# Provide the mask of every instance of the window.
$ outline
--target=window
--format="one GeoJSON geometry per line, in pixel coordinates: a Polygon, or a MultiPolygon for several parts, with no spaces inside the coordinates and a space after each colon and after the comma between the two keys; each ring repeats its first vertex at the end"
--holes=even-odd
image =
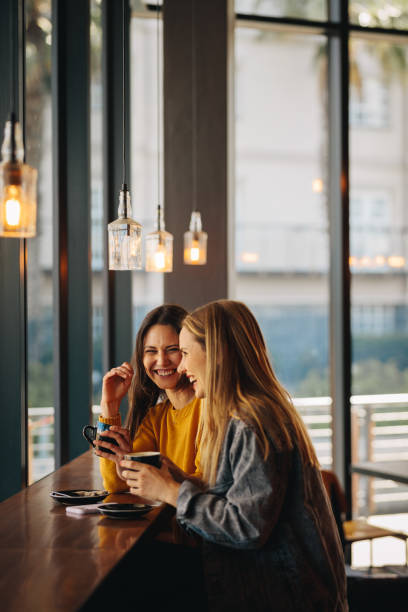
{"type": "Polygon", "coordinates": [[[353,127],[370,128],[385,128],[389,127],[390,119],[389,92],[386,84],[374,78],[367,78],[361,86],[360,91],[357,91],[355,86],[351,88],[350,108],[350,122],[353,127]]]}
{"type": "Polygon", "coordinates": [[[92,280],[92,343],[93,347],[92,356],[92,402],[94,406],[100,403],[101,384],[103,375],[103,281],[105,229],[103,223],[103,148],[102,144],[103,126],[102,63],[102,30],[101,21],[102,17],[100,0],[91,0],[90,11],[91,73],[90,92],[91,120],[90,129],[91,151],[91,254],[92,280]]]}
{"type": "MultiPolygon", "coordinates": [[[[134,217],[143,225],[143,238],[155,229],[159,172],[157,164],[161,165],[160,172],[161,182],[163,178],[163,162],[162,149],[159,157],[157,149],[158,110],[157,105],[159,101],[161,112],[163,108],[163,100],[161,87],[157,92],[157,83],[161,84],[162,76],[162,61],[160,65],[161,73],[157,78],[157,21],[154,14],[150,19],[134,10],[131,20],[131,150],[131,184],[132,206],[134,217]]],[[[133,272],[132,276],[133,312],[133,335],[134,339],[142,320],[148,311],[163,302],[163,273],[147,273],[142,270],[133,272]]],[[[159,37],[161,37],[162,24],[160,20],[159,27],[159,37]]],[[[161,132],[159,141],[162,148],[163,136],[161,132]]],[[[162,133],[163,120],[160,119],[160,128],[162,133]]],[[[161,194],[163,194],[163,185],[161,185],[161,194]]]]}
{"type": "Polygon", "coordinates": [[[352,319],[353,323],[352,330],[355,335],[361,334],[367,336],[381,336],[385,334],[391,334],[396,333],[396,309],[392,306],[386,306],[378,304],[373,306],[355,306],[353,309],[353,315],[352,319]]]}
{"type": "Polygon", "coordinates": [[[274,17],[286,17],[321,20],[327,19],[327,4],[326,0],[235,0],[235,9],[236,13],[256,15],[262,15],[274,17]]]}
{"type": "MultiPolygon", "coordinates": [[[[340,102],[341,86],[326,82],[326,57],[337,57],[325,37],[299,30],[302,18],[323,18],[306,12],[318,3],[303,3],[302,12],[296,3],[253,3],[236,1],[236,12],[252,14],[247,24],[244,15],[237,22],[235,76],[236,91],[235,264],[235,294],[252,308],[262,327],[277,375],[289,390],[306,423],[322,465],[331,465],[332,401],[329,380],[329,293],[329,255],[338,245],[329,245],[329,209],[334,205],[328,201],[329,170],[341,150],[341,142],[335,142],[335,127],[328,123],[326,102],[340,102]],[[331,160],[329,164],[327,137],[330,129],[331,160]],[[255,15],[263,16],[258,28],[255,15]],[[290,24],[285,23],[284,17],[294,17],[290,24]]],[[[365,460],[384,461],[407,458],[407,327],[408,315],[407,276],[406,153],[405,149],[407,45],[389,38],[364,38],[353,32],[349,46],[350,78],[349,94],[350,150],[350,239],[352,355],[352,435],[350,441],[354,462],[365,460]]],[[[407,488],[385,481],[368,482],[363,477],[353,477],[353,513],[366,515],[402,512],[408,495],[407,488]]],[[[389,3],[349,3],[350,18],[360,26],[407,27],[408,12],[389,3]]],[[[353,559],[364,566],[360,550],[354,547],[353,559]]]]}
{"type": "Polygon", "coordinates": [[[53,261],[52,238],[52,144],[51,121],[51,44],[52,32],[50,0],[31,0],[26,2],[26,157],[29,164],[38,169],[38,199],[37,238],[27,241],[27,324],[28,386],[28,482],[32,483],[52,471],[54,467],[53,346],[53,298],[52,279],[53,261]]]}
{"type": "Polygon", "coordinates": [[[408,8],[404,1],[394,2],[384,2],[384,0],[351,0],[349,3],[349,16],[351,23],[357,24],[364,28],[377,27],[397,29],[408,29],[408,8]]]}
{"type": "Polygon", "coordinates": [[[350,191],[350,251],[352,267],[354,272],[386,270],[388,266],[388,259],[395,247],[391,219],[393,207],[392,189],[358,189],[350,191]]]}
{"type": "MultiPolygon", "coordinates": [[[[351,112],[350,153],[350,260],[352,276],[352,391],[353,395],[352,436],[353,462],[368,460],[385,461],[406,458],[405,450],[408,443],[406,431],[406,408],[408,401],[408,360],[407,355],[408,337],[406,323],[408,313],[406,231],[406,203],[407,199],[406,170],[407,146],[403,134],[406,126],[407,66],[406,60],[408,45],[388,40],[361,40],[355,35],[352,42],[354,54],[354,78],[357,73],[363,91],[369,93],[374,72],[387,86],[387,121],[384,113],[381,127],[388,127],[380,131],[380,91],[371,90],[372,113],[367,110],[364,131],[351,112]]],[[[354,511],[359,514],[387,514],[405,511],[407,491],[405,487],[394,482],[375,480],[371,482],[364,477],[354,475],[354,511]]]]}
{"type": "MultiPolygon", "coordinates": [[[[352,365],[352,437],[342,442],[353,449],[353,460],[389,461],[407,457],[407,357],[408,321],[407,270],[407,156],[406,146],[408,15],[404,3],[348,2],[349,18],[339,24],[331,13],[329,28],[325,21],[339,2],[284,0],[280,1],[236,0],[236,170],[233,267],[236,298],[246,301],[260,321],[277,373],[292,395],[310,430],[322,465],[332,464],[332,450],[332,403],[329,372],[338,381],[336,355],[347,376],[352,365]],[[330,282],[329,260],[344,263],[348,241],[329,240],[342,226],[328,214],[344,210],[350,198],[352,364],[348,363],[348,328],[343,335],[338,316],[330,332],[339,332],[336,347],[329,343],[329,310],[344,315],[344,303],[329,297],[337,292],[330,282]],[[333,77],[327,83],[327,59],[341,74],[340,31],[349,31],[350,88],[333,77]],[[334,127],[343,129],[330,101],[340,105],[350,95],[350,157],[334,127]],[[328,172],[350,161],[349,187],[335,212],[333,202],[340,200],[340,181],[328,172]],[[378,33],[380,27],[388,28],[384,38],[378,33]]],[[[91,179],[88,186],[87,161],[78,156],[87,150],[87,65],[71,62],[76,48],[86,57],[88,7],[64,3],[64,11],[75,11],[77,32],[65,31],[61,13],[51,17],[51,0],[26,0],[26,160],[39,170],[38,237],[27,242],[27,268],[14,247],[0,241],[0,249],[13,258],[12,267],[1,267],[0,303],[9,314],[23,294],[27,277],[27,314],[24,299],[16,317],[15,348],[24,345],[27,331],[30,483],[53,468],[53,454],[65,460],[83,450],[80,427],[85,422],[91,375],[94,403],[100,399],[102,342],[113,355],[134,332],[147,311],[165,299],[162,275],[137,272],[116,278],[107,295],[102,294],[103,244],[107,236],[101,209],[104,176],[111,191],[117,165],[101,157],[102,87],[105,78],[110,95],[120,95],[120,88],[112,87],[122,54],[117,25],[122,19],[121,4],[91,0],[91,179]],[[53,251],[52,234],[53,218],[52,171],[51,105],[55,103],[51,89],[51,38],[60,23],[71,53],[59,55],[55,46],[56,72],[70,83],[80,71],[78,93],[70,86],[61,115],[63,126],[81,119],[80,148],[73,140],[62,154],[81,163],[64,165],[71,187],[77,174],[81,179],[81,198],[75,198],[65,183],[61,190],[81,216],[84,236],[88,231],[88,211],[92,219],[91,244],[82,239],[78,258],[68,262],[82,279],[69,287],[84,289],[72,302],[53,303],[52,285],[64,280],[61,265],[66,253],[53,251]],[[80,355],[84,358],[78,395],[59,410],[60,392],[56,398],[57,418],[71,422],[75,446],[58,451],[60,427],[54,429],[53,383],[62,376],[65,363],[76,366],[80,355]],[[108,44],[113,46],[112,62],[101,75],[101,13],[105,11],[108,44]],[[92,307],[93,360],[89,360],[88,315],[92,307]],[[63,350],[52,334],[62,318],[63,350]],[[87,260],[92,262],[92,300],[89,295],[87,260]],[[102,306],[107,299],[110,320],[104,322],[102,306]],[[120,334],[120,341],[111,349],[113,332],[120,334]],[[132,305],[133,329],[127,319],[132,305]],[[81,351],[70,350],[80,339],[81,351]],[[127,290],[133,285],[132,304],[127,290]]],[[[153,227],[157,200],[158,158],[157,141],[156,12],[138,0],[131,0],[131,186],[134,214],[148,233],[153,227]]],[[[354,513],[395,512],[406,507],[408,490],[382,481],[368,486],[361,477],[353,482],[354,513]]],[[[18,406],[12,411],[13,462],[21,468],[20,430],[25,404],[21,386],[25,375],[23,350],[15,349],[12,361],[16,374],[10,399],[18,406]]],[[[108,137],[111,152],[118,144],[121,106],[109,96],[108,123],[115,128],[108,137]]],[[[349,431],[348,392],[342,385],[338,410],[349,431]]],[[[76,244],[75,214],[64,238],[76,244]]],[[[336,454],[347,485],[349,467],[341,453],[336,454]]],[[[210,285],[204,271],[201,289],[204,303],[210,285]]],[[[2,365],[7,364],[10,342],[3,343],[2,365]]],[[[348,278],[341,274],[340,285],[348,299],[348,278]]],[[[160,103],[171,114],[171,104],[159,94],[160,103]]],[[[8,58],[7,50],[0,58],[4,73],[8,58]]],[[[190,292],[181,285],[180,303],[190,292]]],[[[0,367],[3,390],[9,384],[0,367]]],[[[7,317],[0,320],[3,332],[7,331],[7,317]]],[[[15,469],[13,487],[21,486],[15,469]]],[[[220,262],[228,251],[222,243],[220,262]]],[[[9,15],[17,26],[17,12],[9,15]]],[[[218,286],[226,287],[226,273],[218,286]]],[[[3,492],[12,491],[8,482],[3,492]]]]}
{"type": "Polygon", "coordinates": [[[326,41],[323,36],[282,34],[271,27],[259,29],[239,27],[236,31],[236,129],[235,242],[236,298],[248,304],[260,322],[277,375],[294,397],[309,424],[320,460],[325,465],[331,464],[331,425],[330,402],[321,404],[321,399],[329,395],[328,332],[329,328],[328,277],[328,213],[325,191],[327,171],[327,117],[323,76],[326,41]]]}

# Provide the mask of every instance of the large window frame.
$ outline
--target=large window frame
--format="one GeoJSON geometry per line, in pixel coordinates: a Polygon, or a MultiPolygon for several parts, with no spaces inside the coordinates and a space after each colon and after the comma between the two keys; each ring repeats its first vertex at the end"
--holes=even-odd
{"type": "MultiPolygon", "coordinates": [[[[361,27],[348,22],[348,1],[329,0],[328,21],[265,17],[258,15],[234,15],[233,0],[210,0],[197,4],[199,28],[195,37],[197,47],[196,74],[207,76],[211,71],[213,87],[202,90],[196,115],[200,173],[198,177],[199,205],[206,209],[205,228],[209,235],[209,266],[192,272],[177,262],[173,273],[164,279],[164,300],[191,308],[210,300],[234,295],[232,267],[234,262],[233,229],[233,54],[234,24],[247,22],[294,31],[313,31],[328,37],[329,152],[331,353],[331,381],[333,404],[334,467],[343,483],[351,512],[351,447],[350,426],[351,358],[350,322],[348,81],[349,65],[348,45],[350,32],[363,32],[367,36],[408,37],[408,31],[361,27]],[[217,129],[202,128],[206,125],[217,125],[217,129]]],[[[55,256],[54,279],[56,314],[55,342],[57,373],[55,391],[56,437],[56,466],[63,464],[88,448],[79,433],[91,408],[91,310],[89,159],[89,64],[86,51],[89,47],[89,3],[82,0],[54,0],[53,21],[53,98],[55,122],[55,207],[54,232],[55,256]],[[74,63],[75,46],[81,50],[86,60],[74,63]],[[75,184],[79,199],[71,188],[75,184]],[[75,37],[69,36],[75,26],[75,37]]],[[[24,240],[0,239],[0,381],[3,428],[8,434],[7,442],[1,445],[3,463],[9,465],[1,484],[0,498],[8,497],[27,483],[27,458],[26,244],[24,240]]],[[[186,179],[191,150],[192,109],[189,54],[184,50],[191,33],[191,0],[164,0],[164,138],[166,225],[175,234],[175,244],[180,246],[191,208],[191,187],[186,179]]],[[[127,0],[102,0],[103,27],[104,149],[104,226],[116,216],[117,196],[121,180],[122,138],[122,41],[125,36],[125,61],[129,67],[129,6],[127,0]],[[122,31],[123,3],[125,2],[127,27],[122,31]]],[[[132,348],[132,298],[129,274],[108,272],[105,254],[104,289],[104,370],[128,358],[132,348]]],[[[24,118],[24,1],[3,0],[0,36],[5,43],[0,58],[1,74],[9,74],[13,64],[13,78],[0,90],[0,124],[3,128],[9,109],[10,87],[14,86],[20,117],[24,118]],[[18,61],[11,62],[11,53],[18,61]]],[[[129,87],[124,110],[129,119],[129,87]]],[[[182,260],[176,252],[174,261],[182,260]]]]}
{"type": "MultiPolygon", "coordinates": [[[[26,391],[27,387],[26,308],[26,262],[26,244],[24,239],[12,239],[0,238],[0,336],[1,340],[0,359],[0,374],[2,421],[4,428],[8,433],[6,443],[2,445],[1,454],[3,465],[7,466],[0,484],[0,500],[16,492],[27,483],[27,429],[28,425],[26,391]]],[[[10,100],[13,87],[18,117],[24,130],[24,111],[23,104],[24,96],[21,75],[23,65],[22,56],[19,52],[24,46],[24,21],[23,4],[7,0],[2,5],[2,18],[0,22],[0,34],[3,44],[0,56],[0,71],[8,80],[0,90],[0,123],[2,132],[10,111],[10,100]]]]}
{"type": "MultiPolygon", "coordinates": [[[[89,2],[81,0],[52,0],[52,17],[53,193],[54,197],[53,228],[54,257],[53,284],[55,316],[54,334],[55,375],[54,381],[55,439],[55,466],[60,466],[87,450],[88,446],[81,435],[82,428],[91,418],[92,336],[91,311],[90,173],[89,112],[90,65],[89,61],[90,11],[89,2]]],[[[0,364],[1,404],[8,443],[1,446],[1,458],[8,467],[0,486],[0,501],[27,485],[27,346],[26,279],[27,241],[1,238],[0,243],[0,331],[1,335],[0,364]]],[[[116,217],[118,192],[121,183],[122,137],[122,95],[121,78],[124,47],[127,67],[129,50],[128,44],[129,6],[127,1],[102,0],[104,49],[103,54],[104,126],[104,225],[116,217]],[[125,7],[125,30],[123,26],[123,2],[125,7]]],[[[24,0],[6,0],[2,4],[1,34],[4,44],[0,58],[1,73],[10,77],[0,91],[0,121],[2,128],[9,114],[10,88],[14,87],[20,121],[24,129],[25,35],[24,0]]],[[[105,260],[104,277],[104,370],[127,359],[132,347],[132,315],[130,273],[116,276],[109,271],[105,260]]],[[[128,95],[124,107],[129,114],[128,95]]]]}
{"type": "Polygon", "coordinates": [[[328,69],[327,80],[329,139],[328,154],[328,192],[330,256],[330,372],[332,407],[333,468],[339,476],[345,489],[347,502],[347,517],[351,517],[353,505],[351,479],[351,326],[351,275],[350,271],[349,186],[349,40],[352,33],[362,34],[368,39],[385,38],[389,40],[408,37],[408,32],[400,29],[396,30],[379,27],[365,27],[349,22],[349,1],[327,0],[328,19],[324,21],[242,14],[236,15],[237,24],[266,28],[292,33],[317,33],[327,36],[327,59],[328,69]]]}

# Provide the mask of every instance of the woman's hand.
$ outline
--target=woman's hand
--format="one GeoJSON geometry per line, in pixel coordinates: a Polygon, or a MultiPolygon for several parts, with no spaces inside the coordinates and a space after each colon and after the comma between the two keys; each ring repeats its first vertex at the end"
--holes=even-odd
{"type": "Polygon", "coordinates": [[[150,465],[139,462],[122,460],[120,463],[122,470],[122,478],[124,478],[132,494],[149,499],[165,502],[176,507],[179,488],[180,484],[175,481],[170,472],[164,460],[160,469],[150,465]]]}
{"type": "Polygon", "coordinates": [[[189,480],[201,488],[203,484],[199,474],[192,475],[185,472],[174,463],[166,456],[161,457],[162,464],[166,465],[171,475],[176,482],[181,483],[185,480],[189,480]]]}
{"type": "Polygon", "coordinates": [[[162,465],[166,465],[170,474],[176,482],[181,483],[185,480],[189,478],[189,475],[180,468],[167,457],[162,455],[161,459],[162,465]]]}
{"type": "Polygon", "coordinates": [[[128,391],[132,380],[134,371],[132,367],[128,362],[124,362],[121,366],[113,368],[108,372],[107,372],[103,378],[101,405],[102,416],[106,418],[118,414],[121,401],[128,391]]]}
{"type": "Polygon", "coordinates": [[[130,439],[130,434],[129,430],[118,426],[111,426],[110,429],[103,432],[104,436],[114,439],[119,445],[103,441],[97,440],[95,442],[95,454],[99,456],[112,461],[116,463],[116,467],[118,475],[123,481],[124,479],[121,472],[120,462],[123,458],[123,456],[133,451],[132,443],[130,439]],[[114,454],[108,453],[102,449],[110,449],[114,454]]]}

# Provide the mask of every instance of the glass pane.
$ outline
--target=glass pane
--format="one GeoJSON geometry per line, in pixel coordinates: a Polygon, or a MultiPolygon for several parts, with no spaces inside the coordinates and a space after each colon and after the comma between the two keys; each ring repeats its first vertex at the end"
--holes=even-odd
{"type": "Polygon", "coordinates": [[[101,15],[101,0],[92,0],[90,5],[91,15],[90,29],[91,39],[91,73],[90,94],[91,114],[90,118],[91,142],[91,226],[92,278],[92,327],[93,349],[92,384],[92,405],[98,405],[100,401],[100,392],[103,373],[102,357],[103,349],[103,288],[104,244],[106,232],[103,227],[103,149],[102,145],[103,125],[102,102],[102,38],[101,15]]]}
{"type": "Polygon", "coordinates": [[[377,27],[401,29],[408,29],[408,4],[407,0],[402,0],[391,2],[386,2],[382,0],[349,1],[349,18],[352,23],[357,24],[363,27],[377,27]]]}
{"type": "Polygon", "coordinates": [[[274,17],[287,17],[317,20],[327,20],[327,0],[235,0],[235,13],[242,14],[258,15],[274,17]]]}
{"type": "Polygon", "coordinates": [[[52,282],[53,259],[52,238],[52,157],[51,104],[51,0],[26,0],[26,158],[28,163],[38,169],[38,204],[37,237],[27,240],[28,257],[27,262],[27,329],[28,359],[28,478],[30,484],[54,470],[53,344],[53,305],[52,282]]]}
{"type": "Polygon", "coordinates": [[[331,465],[331,400],[329,396],[328,345],[329,288],[328,283],[328,217],[325,190],[327,170],[327,125],[325,77],[326,39],[320,36],[285,35],[265,30],[238,28],[236,34],[236,131],[235,239],[236,297],[248,304],[261,324],[277,375],[291,393],[310,430],[321,464],[331,465]]]}
{"type": "Polygon", "coordinates": [[[132,12],[134,15],[136,14],[145,16],[150,13],[152,7],[156,7],[156,5],[162,6],[164,0],[159,0],[156,2],[148,2],[145,0],[129,0],[129,4],[132,12]]]}
{"type": "MultiPolygon", "coordinates": [[[[408,458],[408,373],[407,210],[408,187],[407,180],[408,151],[407,130],[407,69],[408,47],[376,39],[372,42],[352,38],[351,51],[354,63],[351,80],[350,120],[351,124],[350,147],[350,227],[352,287],[352,394],[352,441],[353,463],[368,461],[388,463],[408,458]]],[[[408,487],[392,481],[371,479],[354,475],[354,513],[366,515],[381,515],[407,511],[408,487]]]]}
{"type": "MultiPolygon", "coordinates": [[[[141,18],[132,13],[131,24],[131,147],[132,154],[131,183],[132,206],[134,217],[143,227],[144,236],[155,229],[156,213],[158,198],[159,162],[160,164],[160,192],[163,196],[163,160],[162,156],[163,128],[162,111],[163,107],[162,90],[162,59],[160,59],[160,74],[157,76],[157,27],[159,27],[159,41],[162,42],[161,20],[158,25],[154,13],[152,18],[141,18]],[[158,153],[158,140],[157,136],[158,122],[157,107],[160,103],[160,149],[158,153]]],[[[145,314],[163,301],[163,274],[154,272],[147,273],[143,270],[133,272],[133,311],[134,337],[145,314]]]]}

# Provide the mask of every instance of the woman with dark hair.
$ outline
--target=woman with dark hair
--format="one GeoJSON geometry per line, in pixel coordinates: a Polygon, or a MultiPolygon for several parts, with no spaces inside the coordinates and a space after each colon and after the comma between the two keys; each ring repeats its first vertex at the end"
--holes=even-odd
{"type": "Polygon", "coordinates": [[[276,378],[269,360],[265,343],[257,321],[247,307],[240,302],[221,300],[199,308],[185,318],[180,335],[180,347],[183,357],[178,370],[191,380],[197,398],[205,398],[202,410],[200,448],[201,486],[189,478],[175,480],[164,461],[160,470],[142,463],[135,471],[127,471],[133,466],[127,461],[120,462],[131,493],[164,501],[174,506],[179,524],[202,537],[209,611],[300,612],[347,612],[345,566],[338,532],[323,485],[316,454],[305,427],[288,394],[276,378]]]}
{"type": "Polygon", "coordinates": [[[154,309],[145,316],[137,335],[135,349],[130,363],[124,362],[121,366],[111,369],[103,378],[100,421],[110,425],[109,437],[114,439],[117,444],[98,441],[95,451],[101,458],[100,466],[106,490],[113,492],[126,489],[126,484],[122,478],[119,463],[125,453],[143,451],[158,451],[167,457],[186,474],[194,474],[197,470],[197,456],[196,437],[200,414],[200,400],[196,399],[193,388],[185,375],[177,371],[181,358],[179,347],[179,334],[182,322],[187,313],[184,308],[177,305],[169,305],[165,304],[154,309]],[[129,406],[125,427],[121,427],[120,403],[128,392],[129,406]]]}

